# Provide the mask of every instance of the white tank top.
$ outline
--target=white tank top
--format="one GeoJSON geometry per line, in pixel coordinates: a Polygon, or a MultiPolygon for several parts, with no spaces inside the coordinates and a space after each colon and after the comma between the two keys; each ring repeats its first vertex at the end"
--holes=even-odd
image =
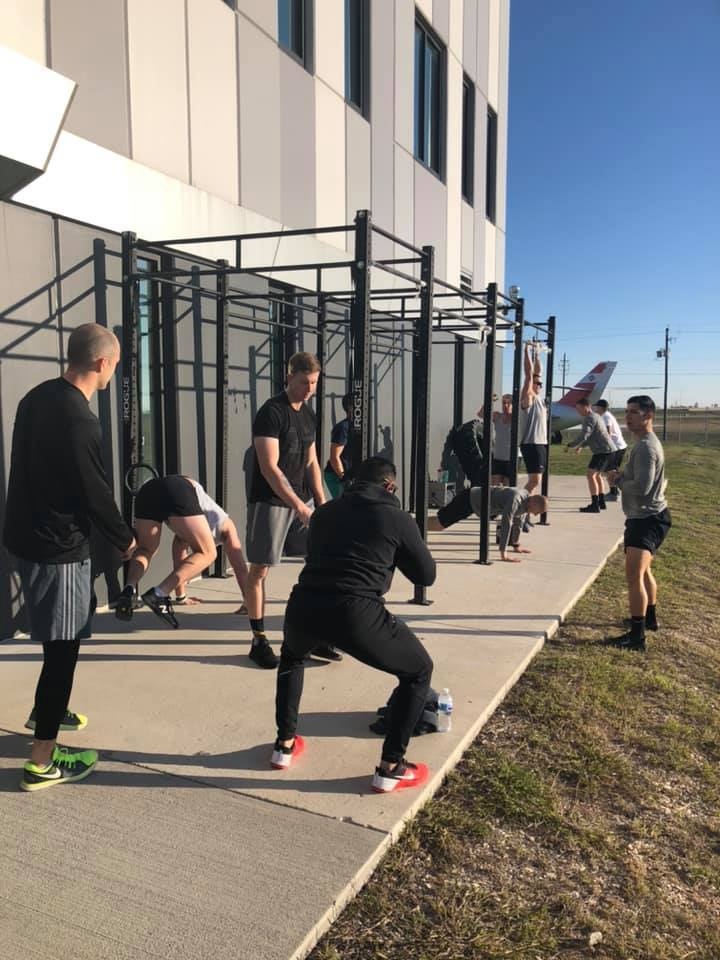
{"type": "Polygon", "coordinates": [[[200,484],[192,478],[188,478],[195,488],[197,495],[200,507],[208,522],[216,546],[222,542],[222,528],[228,518],[228,514],[211,498],[200,484]]]}

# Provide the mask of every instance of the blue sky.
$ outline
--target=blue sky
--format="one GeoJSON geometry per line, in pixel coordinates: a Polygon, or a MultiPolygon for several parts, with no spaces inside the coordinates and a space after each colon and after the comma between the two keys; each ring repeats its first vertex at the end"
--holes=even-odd
{"type": "Polygon", "coordinates": [[[663,361],[655,358],[656,349],[663,347],[665,326],[677,340],[671,344],[669,403],[720,403],[720,0],[529,0],[511,0],[509,144],[506,285],[519,284],[530,321],[557,315],[555,383],[561,383],[559,361],[566,352],[570,365],[567,381],[571,385],[601,359],[620,362],[606,393],[613,405],[622,405],[630,392],[648,392],[662,403],[663,361]]]}

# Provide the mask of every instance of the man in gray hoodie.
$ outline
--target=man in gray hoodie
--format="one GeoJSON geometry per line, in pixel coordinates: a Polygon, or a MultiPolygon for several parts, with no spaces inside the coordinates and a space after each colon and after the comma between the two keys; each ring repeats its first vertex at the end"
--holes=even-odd
{"type": "Polygon", "coordinates": [[[665,496],[664,450],[653,429],[655,405],[650,396],[639,395],[629,398],[626,408],[626,425],[636,440],[624,471],[610,471],[609,480],[621,490],[622,507],[626,517],[624,540],[625,550],[625,567],[631,617],[630,630],[621,636],[608,639],[605,644],[621,649],[645,651],[645,628],[655,631],[659,628],[656,616],[657,585],[651,569],[653,559],[671,526],[671,519],[665,496]]]}
{"type": "Polygon", "coordinates": [[[588,398],[584,397],[577,401],[575,405],[578,414],[583,418],[579,437],[567,445],[566,450],[575,449],[578,453],[581,447],[589,446],[592,456],[589,462],[586,475],[592,502],[588,506],[580,508],[581,513],[598,513],[606,508],[603,488],[602,473],[608,469],[610,455],[614,452],[615,448],[602,418],[593,411],[588,398]]]}

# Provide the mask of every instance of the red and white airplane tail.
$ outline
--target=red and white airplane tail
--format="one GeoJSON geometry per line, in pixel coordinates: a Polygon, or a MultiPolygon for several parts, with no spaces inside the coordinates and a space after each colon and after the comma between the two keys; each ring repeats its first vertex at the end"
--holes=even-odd
{"type": "Polygon", "coordinates": [[[617,365],[617,361],[605,361],[599,363],[574,386],[567,391],[560,399],[554,402],[553,406],[559,405],[572,409],[577,401],[584,397],[588,397],[591,404],[595,403],[600,399],[605,388],[617,365]]]}

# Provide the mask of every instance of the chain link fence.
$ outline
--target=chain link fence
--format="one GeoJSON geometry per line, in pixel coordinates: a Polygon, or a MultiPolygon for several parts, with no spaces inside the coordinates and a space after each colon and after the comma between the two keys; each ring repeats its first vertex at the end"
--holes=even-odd
{"type": "MultiPolygon", "coordinates": [[[[720,448],[720,408],[710,410],[668,410],[666,443],[672,443],[691,444],[700,446],[720,448]]],[[[662,438],[663,418],[662,411],[657,412],[655,422],[655,430],[662,438]]]]}

